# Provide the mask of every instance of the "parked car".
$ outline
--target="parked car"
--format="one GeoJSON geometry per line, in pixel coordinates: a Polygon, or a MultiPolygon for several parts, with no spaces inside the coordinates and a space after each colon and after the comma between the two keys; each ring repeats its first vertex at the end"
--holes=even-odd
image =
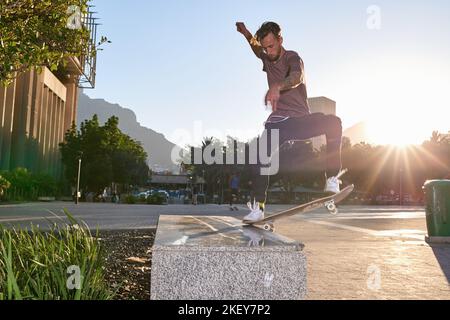
{"type": "Polygon", "coordinates": [[[147,199],[149,195],[150,196],[151,195],[149,191],[143,191],[145,192],[141,192],[135,195],[137,196],[135,197],[147,199]]]}
{"type": "Polygon", "coordinates": [[[164,190],[157,190],[156,193],[164,198],[166,203],[169,201],[170,196],[168,192],[164,190]]]}

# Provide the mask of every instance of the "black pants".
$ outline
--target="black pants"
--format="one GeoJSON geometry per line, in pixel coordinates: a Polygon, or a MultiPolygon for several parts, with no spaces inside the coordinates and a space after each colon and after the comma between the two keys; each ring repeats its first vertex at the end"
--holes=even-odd
{"type": "MultiPolygon", "coordinates": [[[[279,150],[271,150],[271,137],[273,129],[279,129],[279,139],[278,146],[280,147],[284,142],[298,140],[305,140],[325,134],[327,143],[326,171],[328,177],[335,176],[341,168],[341,154],[342,128],[341,119],[333,115],[326,115],[322,113],[314,113],[312,114],[298,118],[289,118],[286,120],[278,122],[267,122],[265,125],[265,132],[262,134],[267,134],[267,154],[271,155],[279,150]]],[[[268,187],[270,175],[262,175],[260,170],[263,166],[259,160],[257,165],[253,166],[252,177],[256,201],[261,202],[265,202],[266,198],[266,191],[268,187]]]]}

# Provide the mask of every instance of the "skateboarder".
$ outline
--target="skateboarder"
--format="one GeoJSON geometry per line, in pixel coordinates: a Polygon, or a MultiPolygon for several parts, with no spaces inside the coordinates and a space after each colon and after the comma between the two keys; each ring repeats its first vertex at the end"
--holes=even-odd
{"type": "MultiPolygon", "coordinates": [[[[327,142],[327,169],[325,175],[327,177],[324,192],[339,193],[341,182],[338,178],[341,171],[341,149],[342,127],[340,118],[333,115],[326,115],[322,113],[311,113],[308,105],[305,79],[304,64],[297,52],[285,50],[280,26],[274,22],[264,22],[254,37],[242,22],[236,22],[237,31],[244,35],[250,45],[253,52],[263,62],[263,70],[267,75],[269,89],[265,97],[265,104],[271,106],[272,112],[265,123],[265,132],[269,138],[272,130],[279,129],[279,147],[286,141],[297,140],[304,140],[325,134],[327,142]]],[[[259,169],[262,164],[258,163],[252,177],[255,195],[253,204],[248,204],[251,211],[244,219],[244,221],[257,221],[264,218],[264,207],[268,185],[268,176],[262,175],[259,169]]],[[[277,150],[271,150],[270,142],[272,139],[268,138],[267,150],[269,155],[277,150]]]]}

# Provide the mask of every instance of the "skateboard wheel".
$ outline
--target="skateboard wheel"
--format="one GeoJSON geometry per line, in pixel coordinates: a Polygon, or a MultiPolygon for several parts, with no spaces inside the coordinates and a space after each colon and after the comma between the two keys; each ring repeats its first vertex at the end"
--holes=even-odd
{"type": "Polygon", "coordinates": [[[338,213],[338,209],[336,207],[335,209],[330,211],[329,210],[330,214],[335,215],[339,214],[338,213]]]}
{"type": "Polygon", "coordinates": [[[329,202],[326,206],[327,210],[331,212],[329,213],[336,211],[337,211],[336,205],[332,202],[330,204],[329,202]]]}
{"type": "Polygon", "coordinates": [[[263,227],[264,230],[273,232],[274,228],[274,226],[270,224],[265,224],[263,227]]]}

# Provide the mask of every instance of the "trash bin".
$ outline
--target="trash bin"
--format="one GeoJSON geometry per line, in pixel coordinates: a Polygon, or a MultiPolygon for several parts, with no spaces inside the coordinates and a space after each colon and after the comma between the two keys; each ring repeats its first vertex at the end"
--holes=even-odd
{"type": "Polygon", "coordinates": [[[428,237],[450,237],[450,180],[431,180],[425,182],[423,188],[425,195],[425,202],[426,220],[428,233],[428,237]]]}

